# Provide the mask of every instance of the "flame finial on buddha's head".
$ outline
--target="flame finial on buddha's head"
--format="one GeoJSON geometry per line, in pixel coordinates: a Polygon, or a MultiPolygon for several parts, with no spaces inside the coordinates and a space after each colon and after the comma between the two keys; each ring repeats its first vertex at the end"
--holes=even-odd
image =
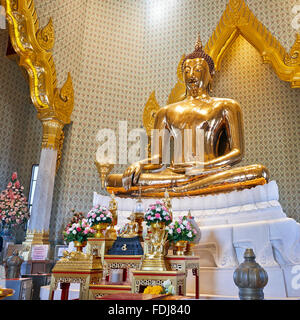
{"type": "Polygon", "coordinates": [[[214,75],[215,69],[214,62],[212,58],[203,50],[202,42],[201,41],[200,34],[199,32],[198,37],[195,46],[195,47],[194,51],[185,57],[182,63],[182,70],[184,65],[184,64],[187,59],[191,59],[202,58],[207,62],[211,76],[214,75]]]}

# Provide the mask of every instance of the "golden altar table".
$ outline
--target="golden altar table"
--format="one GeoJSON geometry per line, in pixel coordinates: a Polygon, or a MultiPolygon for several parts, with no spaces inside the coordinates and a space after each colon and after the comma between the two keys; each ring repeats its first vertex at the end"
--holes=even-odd
{"type": "MultiPolygon", "coordinates": [[[[130,292],[130,286],[134,285],[129,283],[129,269],[135,269],[132,273],[138,272],[142,261],[142,255],[104,255],[104,271],[106,275],[106,281],[101,283],[90,285],[89,289],[90,291],[89,298],[94,299],[98,296],[102,296],[108,294],[127,292],[130,292]],[[111,269],[123,269],[122,283],[114,283],[110,282],[111,269]]],[[[181,294],[186,295],[186,278],[190,269],[195,277],[195,298],[199,300],[199,286],[200,282],[199,273],[200,268],[199,257],[195,256],[185,256],[169,255],[165,257],[167,265],[170,270],[179,274],[184,274],[184,277],[180,276],[180,280],[184,281],[180,285],[182,290],[181,294]]],[[[155,271],[151,271],[150,274],[154,274],[154,279],[156,279],[156,275],[155,271]]],[[[168,279],[167,273],[162,276],[166,277],[163,281],[168,279]]],[[[146,280],[150,281],[149,278],[141,279],[137,277],[141,280],[146,280]]],[[[172,278],[176,274],[170,273],[172,278]]],[[[143,271],[142,274],[146,272],[143,271]]]]}
{"type": "Polygon", "coordinates": [[[101,258],[96,256],[86,255],[81,252],[72,252],[68,256],[61,258],[56,264],[52,270],[51,274],[51,278],[49,296],[49,300],[53,300],[54,292],[56,289],[59,282],[62,290],[61,296],[61,300],[68,300],[69,287],[71,283],[80,283],[80,291],[79,300],[88,300],[89,292],[89,288],[90,284],[98,283],[102,280],[103,271],[101,262],[101,258]]]}

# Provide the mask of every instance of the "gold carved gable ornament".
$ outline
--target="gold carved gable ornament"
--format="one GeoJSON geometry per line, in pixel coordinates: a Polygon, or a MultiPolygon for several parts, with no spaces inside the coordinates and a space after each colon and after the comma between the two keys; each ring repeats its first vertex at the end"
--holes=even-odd
{"type": "MultiPolygon", "coordinates": [[[[211,56],[214,61],[216,70],[220,71],[222,60],[227,51],[239,35],[243,36],[259,53],[263,59],[263,63],[269,63],[272,67],[279,78],[284,81],[290,82],[292,88],[300,88],[300,35],[296,33],[296,41],[288,53],[280,43],[255,16],[246,4],[244,0],[229,0],[225,10],[215,30],[204,48],[205,52],[211,56]]],[[[182,62],[185,56],[183,54],[177,68],[177,82],[170,92],[168,99],[167,104],[171,104],[180,101],[184,99],[186,90],[182,75],[181,68],[182,62]]],[[[158,111],[159,106],[157,104],[154,92],[152,92],[151,96],[147,102],[144,112],[144,119],[152,119],[151,114],[158,111]],[[151,105],[151,100],[154,103],[151,105]]],[[[150,124],[144,121],[144,126],[149,132],[153,120],[150,124]]]]}
{"type": "Polygon", "coordinates": [[[54,45],[54,29],[51,17],[46,27],[40,28],[38,19],[33,0],[1,0],[1,5],[5,8],[9,34],[12,45],[19,58],[19,65],[25,68],[29,77],[29,84],[31,99],[38,113],[38,118],[42,121],[46,119],[53,119],[60,122],[63,126],[69,123],[74,104],[74,92],[71,77],[69,73],[65,83],[61,89],[57,88],[57,84],[56,71],[53,57],[51,51],[54,45]]]}
{"type": "Polygon", "coordinates": [[[57,84],[56,71],[53,57],[51,51],[53,48],[55,39],[53,23],[51,17],[46,27],[40,28],[38,19],[34,3],[34,0],[0,0],[1,5],[5,8],[6,16],[11,44],[19,57],[18,61],[20,66],[25,68],[28,74],[30,93],[31,99],[37,111],[37,118],[42,121],[43,129],[43,133],[42,148],[50,148],[58,150],[57,170],[60,163],[64,138],[63,129],[64,125],[69,124],[71,120],[71,116],[74,106],[74,93],[72,81],[70,73],[68,74],[67,79],[62,88],[57,88],[57,84]]]}

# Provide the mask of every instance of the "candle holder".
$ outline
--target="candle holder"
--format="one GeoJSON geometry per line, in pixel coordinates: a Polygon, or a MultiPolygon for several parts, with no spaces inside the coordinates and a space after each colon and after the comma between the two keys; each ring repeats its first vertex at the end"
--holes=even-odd
{"type": "Polygon", "coordinates": [[[98,162],[96,159],[95,164],[96,166],[100,177],[101,183],[101,187],[104,191],[105,187],[105,182],[108,175],[110,173],[114,166],[114,164],[106,162],[98,162]]]}

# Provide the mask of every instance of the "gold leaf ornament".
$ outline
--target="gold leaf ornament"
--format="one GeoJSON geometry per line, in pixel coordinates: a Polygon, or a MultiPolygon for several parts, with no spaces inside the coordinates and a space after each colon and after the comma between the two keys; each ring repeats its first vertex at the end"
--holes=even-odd
{"type": "Polygon", "coordinates": [[[49,51],[53,49],[55,39],[54,34],[54,30],[52,18],[51,17],[47,25],[43,28],[39,29],[36,35],[37,40],[39,44],[44,50],[49,51]]]}
{"type": "Polygon", "coordinates": [[[156,100],[155,91],[153,91],[150,96],[148,100],[145,105],[144,109],[143,118],[143,124],[147,134],[149,136],[151,135],[151,131],[154,127],[154,124],[156,115],[160,108],[160,106],[156,100]]]}

